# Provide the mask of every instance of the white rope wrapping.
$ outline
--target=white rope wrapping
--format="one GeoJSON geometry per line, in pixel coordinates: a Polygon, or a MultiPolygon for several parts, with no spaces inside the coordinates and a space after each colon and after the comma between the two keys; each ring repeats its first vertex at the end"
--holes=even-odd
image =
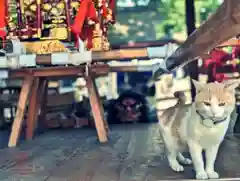
{"type": "Polygon", "coordinates": [[[79,48],[77,53],[72,53],[70,59],[71,63],[76,66],[80,65],[81,64],[87,63],[87,65],[91,64],[92,62],[92,53],[91,51],[87,51],[86,52],[84,43],[79,37],[78,40],[79,48]]]}
{"type": "Polygon", "coordinates": [[[24,46],[20,41],[18,38],[13,38],[15,39],[11,39],[13,47],[13,52],[11,53],[7,53],[7,56],[12,56],[16,55],[14,56],[24,54],[26,53],[26,50],[24,46]]]}
{"type": "Polygon", "coordinates": [[[156,47],[148,47],[147,50],[149,59],[150,58],[157,58],[161,57],[160,58],[164,57],[165,58],[171,55],[178,47],[178,45],[171,43],[165,45],[164,46],[156,47]]]}
{"type": "Polygon", "coordinates": [[[30,54],[26,55],[20,55],[19,58],[19,66],[22,67],[35,67],[36,65],[36,54],[30,54]]]}
{"type": "Polygon", "coordinates": [[[69,58],[69,53],[64,52],[61,52],[57,53],[52,53],[51,56],[51,64],[54,65],[65,65],[70,63],[69,58]]]}
{"type": "Polygon", "coordinates": [[[19,60],[18,56],[6,56],[4,57],[0,57],[0,68],[18,68],[19,66],[19,60]]]}
{"type": "Polygon", "coordinates": [[[0,68],[7,68],[8,66],[8,61],[6,56],[2,57],[0,57],[0,68]]]}
{"type": "Polygon", "coordinates": [[[69,57],[71,64],[72,64],[76,66],[86,63],[89,64],[91,64],[92,60],[92,52],[90,51],[85,51],[83,52],[78,52],[72,53],[69,55],[70,59],[69,57]]]}
{"type": "Polygon", "coordinates": [[[138,72],[152,72],[153,66],[151,65],[137,65],[137,68],[138,72]]]}
{"type": "Polygon", "coordinates": [[[8,77],[8,71],[6,70],[0,70],[0,79],[7,79],[8,77]]]}
{"type": "Polygon", "coordinates": [[[7,56],[8,65],[6,66],[9,68],[19,68],[20,64],[19,66],[19,56],[7,56]]]}

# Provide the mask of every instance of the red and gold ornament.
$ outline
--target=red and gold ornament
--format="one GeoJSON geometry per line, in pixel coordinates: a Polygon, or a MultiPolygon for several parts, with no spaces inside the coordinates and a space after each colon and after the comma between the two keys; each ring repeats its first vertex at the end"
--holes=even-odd
{"type": "Polygon", "coordinates": [[[92,31],[92,27],[89,27],[89,25],[85,26],[84,26],[87,20],[91,26],[98,22],[97,11],[92,0],[81,0],[79,8],[74,20],[74,22],[71,28],[71,30],[75,35],[75,40],[76,38],[75,45],[78,49],[78,46],[79,48],[78,41],[79,38],[84,41],[87,41],[87,48],[91,48],[92,44],[91,46],[92,31]]]}
{"type": "Polygon", "coordinates": [[[232,72],[236,72],[238,70],[236,70],[238,62],[237,59],[239,56],[240,52],[240,48],[238,47],[234,47],[232,51],[232,53],[227,53],[227,52],[217,48],[210,52],[210,56],[211,58],[205,60],[204,63],[204,67],[207,68],[210,66],[208,65],[213,65],[211,72],[212,72],[212,76],[216,81],[221,82],[227,79],[228,79],[225,75],[224,73],[217,73],[217,68],[225,66],[228,61],[232,62],[230,63],[232,67],[232,72]]]}
{"type": "Polygon", "coordinates": [[[5,0],[0,0],[0,37],[3,41],[3,43],[5,39],[7,34],[6,25],[6,17],[8,16],[7,5],[7,1],[5,0]]]}

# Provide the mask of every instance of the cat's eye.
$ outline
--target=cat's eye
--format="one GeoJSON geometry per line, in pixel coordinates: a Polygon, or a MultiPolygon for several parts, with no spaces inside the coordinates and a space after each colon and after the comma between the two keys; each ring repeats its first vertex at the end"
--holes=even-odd
{"type": "Polygon", "coordinates": [[[208,102],[204,102],[204,105],[208,106],[212,105],[208,102]]]}
{"type": "Polygon", "coordinates": [[[219,106],[224,106],[226,104],[224,103],[220,103],[219,106]]]}

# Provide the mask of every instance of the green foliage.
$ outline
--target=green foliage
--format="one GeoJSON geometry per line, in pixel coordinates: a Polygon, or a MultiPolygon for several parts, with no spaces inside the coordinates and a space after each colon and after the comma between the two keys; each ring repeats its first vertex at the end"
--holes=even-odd
{"type": "MultiPolygon", "coordinates": [[[[165,38],[166,39],[179,37],[179,39],[186,39],[185,6],[185,0],[152,0],[148,2],[156,2],[154,3],[150,4],[143,8],[135,7],[124,8],[126,9],[124,10],[118,7],[117,18],[117,26],[110,28],[109,35],[110,42],[113,44],[117,44],[140,41],[148,41],[161,39],[165,38]],[[125,29],[127,31],[122,31],[125,29]]],[[[195,0],[196,18],[196,25],[197,27],[212,13],[218,8],[221,3],[220,0],[195,0]]],[[[126,3],[127,5],[128,0],[118,0],[126,3]]],[[[133,0],[136,4],[142,0],[133,0]]]]}
{"type": "MultiPolygon", "coordinates": [[[[168,36],[172,37],[174,33],[186,32],[185,13],[185,0],[161,0],[161,5],[162,6],[158,7],[158,11],[162,14],[164,20],[163,22],[156,25],[157,33],[157,37],[160,38],[167,35],[168,36]]],[[[202,21],[206,20],[211,13],[215,12],[215,11],[219,6],[221,4],[219,0],[195,0],[196,21],[196,25],[198,26],[200,25],[202,21]]]]}

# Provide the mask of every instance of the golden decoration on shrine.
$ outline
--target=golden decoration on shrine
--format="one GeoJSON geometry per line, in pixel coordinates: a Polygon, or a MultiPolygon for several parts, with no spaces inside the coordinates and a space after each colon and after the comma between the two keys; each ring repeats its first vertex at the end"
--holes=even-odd
{"type": "Polygon", "coordinates": [[[67,39],[68,35],[68,31],[67,28],[61,27],[57,27],[59,28],[52,28],[50,31],[50,37],[54,39],[63,39],[61,40],[67,39]]]}
{"type": "Polygon", "coordinates": [[[68,52],[68,50],[60,41],[56,40],[46,40],[48,41],[32,42],[25,42],[24,45],[26,49],[27,53],[42,54],[48,54],[60,52],[68,52]]]}
{"type": "Polygon", "coordinates": [[[34,3],[33,5],[30,6],[30,10],[35,11],[36,11],[37,7],[34,3]]]}
{"type": "Polygon", "coordinates": [[[32,2],[32,0],[24,0],[23,3],[27,5],[30,5],[32,2]]]}

